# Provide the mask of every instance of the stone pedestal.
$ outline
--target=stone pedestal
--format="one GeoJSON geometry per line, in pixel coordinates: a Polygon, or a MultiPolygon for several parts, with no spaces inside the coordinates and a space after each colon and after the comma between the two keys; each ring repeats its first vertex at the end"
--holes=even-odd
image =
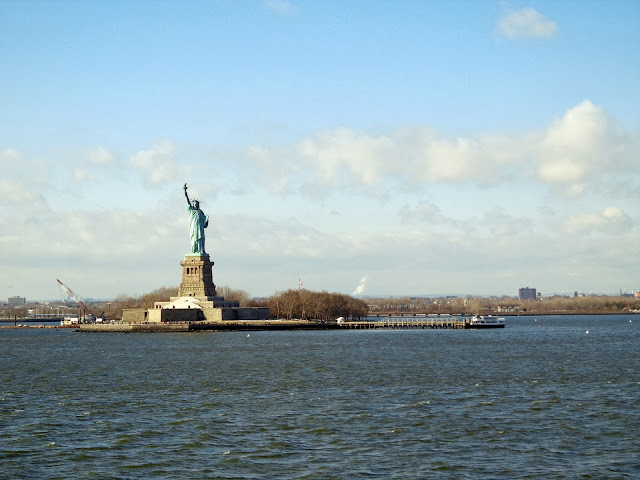
{"type": "Polygon", "coordinates": [[[180,264],[182,267],[182,281],[177,292],[179,297],[184,297],[188,296],[202,298],[216,297],[216,288],[212,278],[212,267],[215,263],[210,260],[209,254],[199,255],[201,254],[186,254],[184,260],[180,264]]]}
{"type": "Polygon", "coordinates": [[[128,323],[155,324],[204,322],[215,323],[221,323],[226,321],[269,320],[270,313],[268,308],[256,307],[240,307],[238,301],[227,301],[222,297],[216,296],[216,288],[212,278],[212,268],[213,264],[208,254],[187,254],[180,264],[182,268],[182,281],[178,289],[178,297],[171,297],[169,302],[155,302],[153,309],[124,309],[123,314],[123,322],[128,323]]]}

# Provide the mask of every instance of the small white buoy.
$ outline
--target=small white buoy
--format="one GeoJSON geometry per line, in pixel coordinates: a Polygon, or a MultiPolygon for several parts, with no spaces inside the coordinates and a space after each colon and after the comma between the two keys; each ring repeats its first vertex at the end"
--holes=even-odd
{"type": "Polygon", "coordinates": [[[588,330],[584,333],[588,334],[590,332],[588,330]]]}
{"type": "Polygon", "coordinates": [[[250,337],[250,334],[247,334],[247,337],[250,337]]]}

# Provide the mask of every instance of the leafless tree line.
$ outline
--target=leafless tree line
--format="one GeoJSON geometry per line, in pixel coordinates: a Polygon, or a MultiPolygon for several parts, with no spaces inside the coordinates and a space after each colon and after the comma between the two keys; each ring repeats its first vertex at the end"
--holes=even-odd
{"type": "MultiPolygon", "coordinates": [[[[268,298],[258,299],[252,298],[248,292],[224,285],[216,288],[217,295],[223,297],[228,301],[238,301],[241,307],[269,307],[272,318],[300,319],[325,321],[334,320],[339,317],[344,317],[348,319],[359,319],[368,315],[368,307],[366,302],[342,293],[316,292],[305,289],[291,289],[283,292],[279,292],[268,298]]],[[[111,309],[113,318],[121,318],[123,309],[136,308],[152,308],[156,301],[166,301],[173,296],[177,296],[177,287],[162,287],[144,295],[136,297],[121,295],[116,298],[111,309]]]]}
{"type": "Polygon", "coordinates": [[[640,310],[640,300],[631,297],[615,296],[594,296],[572,297],[560,296],[546,297],[536,300],[520,300],[516,298],[507,296],[486,298],[485,297],[439,297],[435,298],[417,297],[371,298],[366,299],[371,314],[416,313],[463,314],[485,314],[506,313],[540,315],[545,314],[597,314],[630,312],[640,310]]]}
{"type": "MultiPolygon", "coordinates": [[[[567,297],[561,296],[547,297],[537,300],[522,301],[513,297],[412,297],[369,298],[359,299],[340,293],[316,292],[305,289],[292,289],[277,293],[269,297],[260,299],[252,298],[248,292],[225,285],[217,288],[217,295],[222,296],[227,300],[238,301],[241,307],[269,307],[273,318],[331,320],[341,317],[348,319],[359,319],[368,315],[403,314],[419,313],[426,314],[485,314],[508,313],[530,315],[559,314],[600,314],[640,311],[640,299],[623,296],[589,296],[567,297]]],[[[109,302],[91,302],[91,313],[101,312],[113,319],[121,318],[123,309],[136,308],[153,308],[156,301],[168,301],[170,297],[177,296],[178,287],[169,287],[165,286],[139,296],[133,296],[122,294],[109,302]]],[[[0,318],[24,318],[28,316],[28,306],[12,307],[8,305],[0,308],[0,318]]],[[[50,307],[52,312],[59,311],[61,307],[50,307]]],[[[37,308],[46,314],[44,305],[37,308]]]]}
{"type": "Polygon", "coordinates": [[[365,301],[340,293],[330,293],[326,291],[316,292],[305,289],[290,289],[283,292],[279,292],[265,300],[265,306],[270,308],[271,316],[277,318],[328,321],[333,321],[340,317],[354,320],[366,317],[368,313],[368,307],[365,301]]]}

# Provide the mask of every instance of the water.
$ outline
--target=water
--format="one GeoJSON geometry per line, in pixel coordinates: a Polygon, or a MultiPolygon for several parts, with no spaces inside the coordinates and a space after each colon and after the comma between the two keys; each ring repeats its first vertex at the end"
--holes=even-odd
{"type": "Polygon", "coordinates": [[[569,316],[565,317],[508,318],[505,330],[375,330],[150,334],[80,334],[67,330],[0,330],[0,478],[67,479],[355,479],[495,479],[499,478],[598,479],[639,478],[640,472],[640,316],[569,316]]]}

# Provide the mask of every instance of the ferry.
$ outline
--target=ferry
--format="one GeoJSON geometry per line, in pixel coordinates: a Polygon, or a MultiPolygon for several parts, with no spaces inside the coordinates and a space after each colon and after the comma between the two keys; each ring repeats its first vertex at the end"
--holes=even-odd
{"type": "Polygon", "coordinates": [[[482,316],[474,315],[471,319],[468,328],[484,329],[485,328],[505,328],[505,319],[501,317],[490,316],[482,316]]]}

